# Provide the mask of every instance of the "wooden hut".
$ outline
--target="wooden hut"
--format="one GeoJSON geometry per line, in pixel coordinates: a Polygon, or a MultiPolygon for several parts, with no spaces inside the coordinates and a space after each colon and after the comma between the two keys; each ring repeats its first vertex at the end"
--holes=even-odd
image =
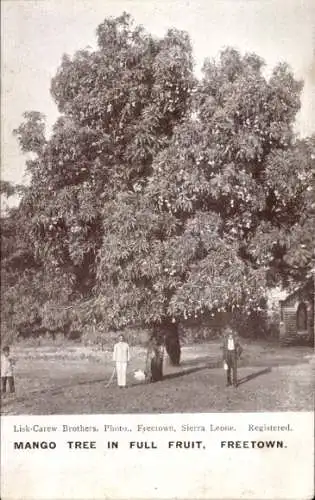
{"type": "Polygon", "coordinates": [[[280,301],[280,339],[283,344],[297,343],[300,341],[314,342],[314,279],[312,276],[302,285],[292,291],[285,299],[280,301]]]}

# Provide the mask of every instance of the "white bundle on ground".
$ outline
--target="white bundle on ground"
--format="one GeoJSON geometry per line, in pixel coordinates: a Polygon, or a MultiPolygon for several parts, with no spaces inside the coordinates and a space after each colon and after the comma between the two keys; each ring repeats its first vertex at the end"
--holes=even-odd
{"type": "Polygon", "coordinates": [[[145,375],[144,371],[143,371],[139,369],[134,372],[134,378],[138,381],[144,381],[146,376],[145,375]]]}

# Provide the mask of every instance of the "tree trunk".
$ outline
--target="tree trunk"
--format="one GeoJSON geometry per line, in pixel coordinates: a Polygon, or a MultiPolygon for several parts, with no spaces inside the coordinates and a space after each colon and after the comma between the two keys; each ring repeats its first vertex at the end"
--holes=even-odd
{"type": "Polygon", "coordinates": [[[164,323],[163,326],[165,338],[165,345],[166,351],[169,357],[170,362],[173,366],[177,366],[180,364],[181,352],[181,348],[179,338],[178,323],[173,323],[169,321],[164,323]]]}

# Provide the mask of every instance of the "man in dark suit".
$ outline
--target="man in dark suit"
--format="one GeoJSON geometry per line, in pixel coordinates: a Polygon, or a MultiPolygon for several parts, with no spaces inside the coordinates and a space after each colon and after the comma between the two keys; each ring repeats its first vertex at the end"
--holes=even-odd
{"type": "Polygon", "coordinates": [[[227,375],[227,386],[231,386],[233,381],[233,387],[237,387],[237,361],[241,354],[243,350],[240,344],[239,340],[237,336],[230,327],[227,327],[224,332],[223,339],[223,360],[225,367],[227,375]]]}

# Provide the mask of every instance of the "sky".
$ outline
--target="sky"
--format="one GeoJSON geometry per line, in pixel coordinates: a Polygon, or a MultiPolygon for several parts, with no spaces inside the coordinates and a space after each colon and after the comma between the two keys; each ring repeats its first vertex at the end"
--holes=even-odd
{"type": "Polygon", "coordinates": [[[223,47],[232,46],[243,52],[255,52],[265,59],[268,70],[282,60],[290,64],[296,76],[305,81],[302,99],[302,106],[295,129],[302,137],[315,132],[315,2],[311,0],[36,0],[1,0],[1,152],[1,179],[19,183],[23,182],[25,170],[25,158],[20,152],[12,131],[21,123],[23,111],[38,110],[46,115],[49,129],[58,115],[56,107],[50,95],[50,82],[58,67],[64,53],[71,54],[87,46],[95,47],[97,26],[107,17],[120,15],[124,11],[129,12],[138,24],[142,24],[147,30],[157,35],[163,35],[168,28],[173,27],[186,30],[192,39],[197,71],[206,57],[216,57],[223,47]]]}

